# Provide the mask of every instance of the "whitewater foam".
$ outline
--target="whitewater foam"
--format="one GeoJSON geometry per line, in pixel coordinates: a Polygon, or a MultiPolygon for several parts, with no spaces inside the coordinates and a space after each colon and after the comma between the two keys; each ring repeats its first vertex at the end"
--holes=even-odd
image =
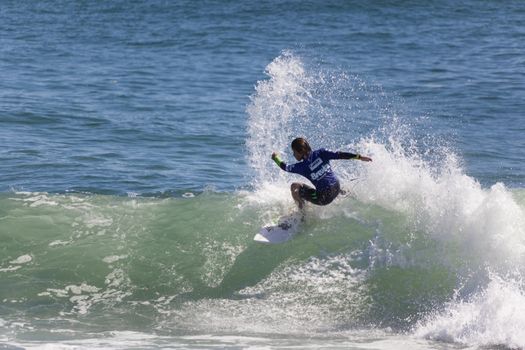
{"type": "Polygon", "coordinates": [[[508,348],[525,348],[525,297],[523,281],[512,278],[505,279],[493,274],[487,287],[479,291],[466,300],[457,300],[449,302],[442,312],[438,312],[429,316],[416,327],[414,335],[435,340],[460,343],[482,347],[487,346],[497,346],[502,345],[508,348]]]}
{"type": "Polygon", "coordinates": [[[479,183],[461,171],[453,154],[450,159],[444,159],[437,172],[432,164],[425,163],[419,157],[406,155],[397,143],[392,145],[393,151],[373,140],[364,140],[361,147],[370,151],[375,161],[369,166],[360,168],[362,181],[357,184],[354,189],[357,198],[361,201],[374,204],[407,215],[414,230],[430,235],[432,239],[445,243],[461,244],[460,253],[478,263],[482,260],[494,269],[501,264],[503,268],[510,268],[523,261],[525,252],[525,211],[515,200],[511,192],[501,183],[495,184],[489,189],[483,189],[479,183]]]}

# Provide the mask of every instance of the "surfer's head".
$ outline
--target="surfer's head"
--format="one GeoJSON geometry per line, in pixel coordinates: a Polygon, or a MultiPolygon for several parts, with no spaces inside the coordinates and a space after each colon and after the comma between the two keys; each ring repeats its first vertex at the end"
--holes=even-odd
{"type": "Polygon", "coordinates": [[[293,151],[294,155],[294,156],[298,161],[304,159],[312,150],[309,144],[306,139],[302,138],[297,138],[292,141],[291,147],[293,151]]]}

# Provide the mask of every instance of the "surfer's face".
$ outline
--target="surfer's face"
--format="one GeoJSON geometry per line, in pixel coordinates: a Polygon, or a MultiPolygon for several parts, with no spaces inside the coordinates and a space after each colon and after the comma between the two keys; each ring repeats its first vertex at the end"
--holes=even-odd
{"type": "Polygon", "coordinates": [[[295,150],[296,149],[293,149],[293,153],[296,160],[299,161],[303,159],[305,154],[303,152],[295,150]]]}

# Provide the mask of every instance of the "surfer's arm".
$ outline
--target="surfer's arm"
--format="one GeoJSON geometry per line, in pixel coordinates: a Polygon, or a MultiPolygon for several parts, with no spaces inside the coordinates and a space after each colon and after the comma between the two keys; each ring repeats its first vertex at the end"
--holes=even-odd
{"type": "Polygon", "coordinates": [[[339,159],[354,159],[361,160],[364,162],[371,162],[373,158],[366,157],[356,153],[344,152],[335,152],[327,150],[327,149],[322,148],[320,149],[321,153],[321,157],[326,160],[339,159]]]}
{"type": "Polygon", "coordinates": [[[278,154],[274,152],[273,154],[272,152],[272,159],[282,170],[286,171],[286,163],[280,159],[279,155],[278,154]]]}
{"type": "Polygon", "coordinates": [[[368,157],[348,152],[335,152],[324,149],[322,149],[322,155],[324,158],[329,160],[334,159],[354,159],[358,160],[367,161],[367,162],[372,161],[372,159],[368,157]]]}
{"type": "Polygon", "coordinates": [[[361,154],[355,154],[348,152],[336,152],[338,158],[336,159],[354,159],[368,162],[373,160],[371,158],[364,156],[359,155],[361,154]]]}

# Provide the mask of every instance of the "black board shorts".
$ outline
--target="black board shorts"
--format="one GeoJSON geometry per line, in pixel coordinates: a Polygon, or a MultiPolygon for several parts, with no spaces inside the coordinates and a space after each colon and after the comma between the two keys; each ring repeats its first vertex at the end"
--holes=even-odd
{"type": "Polygon", "coordinates": [[[302,184],[299,193],[301,198],[307,201],[317,205],[326,205],[332,202],[338,195],[341,191],[339,182],[335,185],[328,189],[322,191],[318,191],[315,189],[305,184],[302,184]]]}

